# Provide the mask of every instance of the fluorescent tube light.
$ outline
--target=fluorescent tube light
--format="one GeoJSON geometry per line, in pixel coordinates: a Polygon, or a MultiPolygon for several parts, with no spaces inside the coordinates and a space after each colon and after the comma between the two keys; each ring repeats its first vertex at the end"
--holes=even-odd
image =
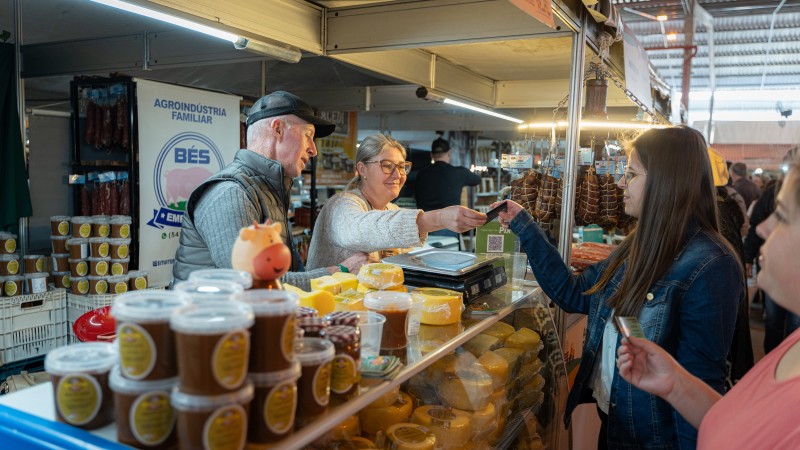
{"type": "MultiPolygon", "coordinates": [[[[583,129],[641,129],[664,128],[671,125],[637,122],[616,122],[594,121],[581,121],[580,128],[583,129]]],[[[521,124],[519,130],[532,129],[548,129],[557,128],[564,129],[568,127],[568,121],[559,121],[555,122],[544,122],[521,124]]]]}
{"type": "Polygon", "coordinates": [[[441,94],[431,91],[424,87],[419,87],[416,91],[416,95],[418,98],[445,104],[456,106],[509,121],[519,124],[523,124],[524,120],[516,118],[483,108],[472,105],[451,99],[441,94]]]}
{"type": "Polygon", "coordinates": [[[300,50],[286,46],[286,47],[280,45],[251,40],[246,38],[241,37],[234,43],[234,47],[239,50],[247,50],[255,52],[289,63],[296,63],[300,61],[302,55],[300,50]]]}

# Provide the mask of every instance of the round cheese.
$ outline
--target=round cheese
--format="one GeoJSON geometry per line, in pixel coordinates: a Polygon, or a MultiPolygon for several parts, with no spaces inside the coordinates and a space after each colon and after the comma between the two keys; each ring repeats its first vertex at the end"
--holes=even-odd
{"type": "Polygon", "coordinates": [[[332,443],[330,448],[333,450],[375,450],[378,448],[373,442],[368,439],[361,437],[351,437],[353,438],[332,443]]]}
{"type": "Polygon", "coordinates": [[[388,406],[375,408],[365,408],[359,414],[360,423],[362,431],[368,437],[375,437],[379,431],[386,431],[391,425],[406,421],[410,416],[412,412],[412,405],[411,398],[406,394],[401,392],[399,398],[392,404],[388,406]]]}
{"type": "Polygon", "coordinates": [[[488,437],[497,427],[498,423],[497,412],[493,404],[490,402],[483,410],[473,411],[453,410],[464,414],[470,419],[470,441],[473,442],[482,440],[488,437]]]}
{"type": "Polygon", "coordinates": [[[433,450],[436,446],[436,435],[424,426],[413,423],[398,423],[391,426],[387,429],[385,434],[386,440],[384,448],[395,450],[433,450]]]}
{"type": "Polygon", "coordinates": [[[359,415],[352,415],[347,418],[331,429],[329,435],[330,439],[342,441],[349,440],[361,434],[359,415]]]}
{"type": "Polygon", "coordinates": [[[428,288],[418,288],[412,291],[412,295],[423,300],[423,305],[422,313],[420,321],[422,324],[435,325],[445,325],[459,323],[461,319],[461,315],[463,308],[462,294],[458,292],[445,289],[426,287],[428,288]]]}
{"type": "Polygon", "coordinates": [[[484,409],[489,402],[492,391],[492,377],[474,370],[464,370],[454,374],[447,374],[441,382],[436,387],[438,395],[445,405],[458,409],[474,411],[484,409]]]}
{"type": "Polygon", "coordinates": [[[469,416],[464,412],[441,406],[435,405],[428,405],[419,407],[415,409],[412,417],[412,422],[422,425],[432,431],[436,435],[437,448],[462,448],[469,442],[470,434],[470,423],[469,416]]]}
{"type": "Polygon", "coordinates": [[[374,263],[361,266],[357,277],[361,284],[369,288],[376,289],[386,289],[402,285],[404,281],[403,270],[398,266],[393,264],[379,263],[374,263]]]}
{"type": "Polygon", "coordinates": [[[505,340],[504,347],[515,348],[522,350],[527,353],[534,354],[538,354],[538,353],[542,346],[540,335],[534,331],[523,327],[512,334],[505,340]]]}
{"type": "Polygon", "coordinates": [[[472,367],[477,370],[485,373],[492,377],[493,384],[493,388],[496,389],[505,385],[509,379],[509,368],[507,360],[492,351],[488,351],[480,356],[472,367]]]}

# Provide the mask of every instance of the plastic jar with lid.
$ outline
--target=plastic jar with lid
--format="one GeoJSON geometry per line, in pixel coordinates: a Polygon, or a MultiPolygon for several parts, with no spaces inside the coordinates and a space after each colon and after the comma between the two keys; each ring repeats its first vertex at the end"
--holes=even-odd
{"type": "Polygon", "coordinates": [[[94,237],[108,238],[110,235],[110,217],[103,215],[96,215],[91,217],[90,224],[91,222],[91,235],[94,237]]]}
{"type": "Polygon", "coordinates": [[[170,403],[170,397],[172,390],[178,383],[177,377],[152,381],[138,381],[128,379],[122,376],[119,365],[115,365],[111,370],[109,380],[110,387],[114,394],[114,403],[115,407],[117,439],[121,443],[135,447],[157,450],[163,450],[175,448],[177,443],[175,428],[176,414],[170,403]]]}
{"type": "Polygon", "coordinates": [[[115,344],[93,342],[89,343],[80,343],[54,349],[46,355],[44,365],[46,371],[51,375],[57,421],[88,430],[99,428],[114,421],[112,393],[109,386],[109,374],[111,367],[119,362],[115,344]]]}
{"type": "Polygon", "coordinates": [[[55,288],[59,288],[70,289],[71,287],[71,281],[70,272],[53,272],[52,275],[55,288]]]}
{"type": "Polygon", "coordinates": [[[224,281],[208,281],[203,280],[199,281],[185,281],[174,284],[173,290],[181,292],[187,295],[192,302],[200,302],[222,300],[231,300],[234,295],[244,291],[241,285],[232,282],[224,281]]]}
{"type": "Polygon", "coordinates": [[[320,317],[305,317],[297,319],[297,327],[303,330],[303,337],[317,338],[321,337],[320,332],[328,326],[328,322],[324,318],[320,317]]]}
{"type": "Polygon", "coordinates": [[[250,336],[249,329],[254,323],[253,307],[240,302],[210,300],[201,302],[195,302],[175,310],[170,317],[170,327],[175,333],[177,358],[181,390],[185,393],[195,395],[219,395],[239,389],[245,381],[248,370],[250,347],[250,336]]]}
{"type": "Polygon", "coordinates": [[[147,289],[149,285],[148,272],[144,271],[129,271],[128,275],[129,277],[129,291],[142,290],[147,289]]]}
{"type": "Polygon", "coordinates": [[[246,290],[251,289],[253,285],[253,276],[249,272],[233,269],[215,268],[213,269],[202,269],[191,272],[188,279],[190,281],[221,281],[232,282],[241,285],[246,290]]]}
{"type": "Polygon", "coordinates": [[[264,373],[285,370],[289,368],[294,364],[295,314],[300,299],[296,293],[280,290],[269,290],[257,289],[235,294],[233,299],[250,305],[253,309],[255,317],[255,322],[251,330],[251,348],[249,364],[250,372],[264,373]]]}
{"type": "Polygon", "coordinates": [[[301,374],[301,365],[295,361],[289,368],[280,371],[265,373],[255,373],[251,372],[249,376],[254,386],[254,398],[249,411],[248,443],[257,444],[268,444],[279,441],[292,434],[294,428],[295,416],[297,405],[297,382],[301,374]]]}
{"type": "Polygon", "coordinates": [[[125,258],[119,259],[112,258],[110,261],[110,265],[109,274],[116,276],[123,275],[127,275],[128,273],[129,262],[129,258],[125,258]]]}
{"type": "Polygon", "coordinates": [[[24,280],[23,276],[19,275],[10,275],[12,276],[0,277],[2,280],[2,295],[5,297],[11,297],[23,295],[24,285],[24,280]]]}
{"type": "Polygon", "coordinates": [[[302,373],[298,383],[298,404],[296,418],[296,429],[303,427],[312,421],[317,416],[327,410],[330,398],[330,378],[332,361],[335,355],[335,349],[332,343],[323,339],[305,337],[296,341],[295,350],[295,357],[301,365],[302,373]]]}
{"type": "Polygon", "coordinates": [[[27,273],[44,272],[44,263],[45,255],[36,255],[30,254],[23,257],[24,265],[24,272],[27,273]]]}
{"type": "Polygon", "coordinates": [[[16,252],[17,245],[16,240],[17,236],[15,234],[6,232],[0,232],[0,254],[12,254],[16,252]]]}
{"type": "Polygon", "coordinates": [[[96,258],[105,258],[110,256],[110,250],[109,239],[105,237],[89,237],[90,252],[90,256],[96,258]]]}
{"type": "Polygon", "coordinates": [[[181,391],[182,387],[173,389],[171,396],[171,403],[176,412],[177,419],[176,426],[177,436],[182,448],[195,449],[209,448],[209,443],[217,444],[213,448],[228,449],[243,449],[246,443],[248,418],[247,413],[248,406],[253,398],[254,389],[252,383],[248,382],[240,389],[229,393],[211,396],[192,395],[181,391]]]}
{"type": "Polygon", "coordinates": [[[128,290],[128,275],[116,275],[105,278],[108,285],[108,290],[110,294],[125,294],[128,290]]]}
{"type": "Polygon", "coordinates": [[[92,232],[91,217],[87,216],[73,216],[72,219],[72,236],[76,238],[87,238],[92,237],[92,232]]]}
{"type": "Polygon", "coordinates": [[[87,277],[74,277],[70,276],[70,285],[71,293],[75,295],[86,295],[89,293],[90,285],[89,281],[87,277]]]}
{"type": "Polygon", "coordinates": [[[387,319],[383,326],[381,344],[381,348],[390,350],[404,348],[407,346],[407,331],[408,313],[411,306],[411,294],[392,291],[376,291],[365,294],[364,305],[368,310],[376,312],[384,316],[387,319]]]}
{"type": "Polygon", "coordinates": [[[299,306],[296,311],[296,315],[297,319],[308,317],[318,317],[318,312],[315,308],[304,306],[299,306]]]}
{"type": "Polygon", "coordinates": [[[89,271],[90,275],[95,276],[106,276],[109,274],[110,264],[110,258],[106,257],[88,257],[87,261],[89,265],[89,271]]]}
{"type": "Polygon", "coordinates": [[[50,239],[51,239],[52,253],[55,254],[61,254],[68,253],[69,251],[68,241],[71,239],[70,236],[51,236],[50,239]]]}
{"type": "Polygon", "coordinates": [[[335,325],[325,328],[320,332],[320,336],[334,344],[335,354],[332,365],[331,380],[331,393],[335,398],[346,400],[357,394],[360,380],[360,333],[357,327],[342,325],[335,325]]]}
{"type": "Polygon", "coordinates": [[[71,216],[51,216],[50,219],[51,235],[62,236],[66,236],[70,235],[70,224],[71,216]]]}
{"type": "Polygon", "coordinates": [[[346,326],[357,327],[360,321],[360,317],[358,313],[353,311],[336,311],[325,315],[326,320],[330,326],[344,325],[346,326]]]}
{"type": "Polygon", "coordinates": [[[173,312],[179,308],[189,305],[189,301],[184,295],[174,291],[159,291],[151,290],[126,293],[116,298],[111,308],[111,314],[116,318],[116,331],[120,355],[120,365],[122,374],[125,378],[140,381],[151,381],[172,378],[178,375],[175,339],[174,331],[170,328],[170,318],[173,312]]]}
{"type": "Polygon", "coordinates": [[[104,295],[108,293],[108,284],[104,276],[95,276],[89,275],[91,276],[86,277],[88,281],[89,285],[89,295],[104,295]]]}
{"type": "Polygon", "coordinates": [[[130,238],[111,238],[108,240],[110,249],[109,252],[109,256],[114,259],[120,259],[129,257],[129,247],[131,240],[130,238]]]}
{"type": "Polygon", "coordinates": [[[54,253],[51,255],[52,261],[52,270],[55,271],[61,272],[70,270],[69,261],[69,253],[54,253]]]}
{"type": "Polygon", "coordinates": [[[110,218],[109,222],[110,226],[110,238],[130,238],[130,228],[132,221],[130,216],[115,215],[110,218]]]}
{"type": "Polygon", "coordinates": [[[49,273],[43,272],[39,273],[24,274],[24,277],[26,290],[28,294],[36,294],[46,292],[48,288],[48,281],[49,273]]]}
{"type": "Polygon", "coordinates": [[[69,258],[68,261],[70,272],[73,277],[83,277],[88,276],[89,272],[89,267],[88,262],[82,259],[75,259],[69,258]]]}
{"type": "Polygon", "coordinates": [[[69,238],[66,242],[66,246],[68,247],[70,256],[73,259],[84,259],[90,256],[89,253],[89,238],[69,238]]]}
{"type": "Polygon", "coordinates": [[[20,273],[19,255],[14,254],[0,254],[0,276],[5,276],[16,275],[20,273]]]}

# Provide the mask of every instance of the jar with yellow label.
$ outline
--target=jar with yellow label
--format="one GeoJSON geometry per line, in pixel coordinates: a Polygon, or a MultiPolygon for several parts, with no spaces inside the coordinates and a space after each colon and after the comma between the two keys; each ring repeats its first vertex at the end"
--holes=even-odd
{"type": "Polygon", "coordinates": [[[233,269],[213,268],[215,269],[206,269],[196,270],[190,273],[189,277],[189,281],[222,281],[233,282],[242,286],[246,290],[251,289],[253,285],[253,276],[249,272],[233,269]]]}
{"type": "Polygon", "coordinates": [[[96,216],[92,216],[90,221],[91,225],[91,235],[94,237],[108,238],[110,235],[110,216],[105,216],[100,215],[96,216]]]}
{"type": "Polygon", "coordinates": [[[20,269],[19,256],[15,254],[0,254],[0,276],[7,276],[20,274],[20,269]]]}
{"type": "Polygon", "coordinates": [[[91,217],[87,216],[73,216],[72,219],[72,237],[77,238],[87,238],[92,237],[91,217]]]}
{"type": "Polygon", "coordinates": [[[117,276],[113,276],[107,277],[108,289],[110,294],[125,294],[128,290],[128,275],[119,275],[117,276]]]}
{"type": "Polygon", "coordinates": [[[110,236],[113,238],[130,238],[130,228],[132,221],[130,216],[115,215],[110,218],[109,222],[111,230],[110,231],[110,236]]]}
{"type": "Polygon", "coordinates": [[[208,396],[187,394],[181,390],[183,385],[173,390],[171,396],[171,403],[176,412],[176,433],[182,449],[243,449],[246,443],[247,431],[247,408],[253,398],[254,390],[252,383],[247,382],[238,390],[225,394],[208,396]]]}
{"type": "Polygon", "coordinates": [[[119,366],[114,366],[110,372],[109,383],[114,395],[116,421],[117,441],[135,447],[156,450],[163,450],[175,448],[177,443],[177,438],[175,430],[175,412],[170,402],[170,395],[172,390],[178,383],[177,377],[153,381],[138,381],[130,380],[122,376],[119,366]]]}
{"type": "Polygon", "coordinates": [[[17,236],[15,234],[6,232],[0,232],[0,254],[13,254],[16,252],[17,244],[16,240],[17,236]]]}
{"type": "Polygon", "coordinates": [[[234,295],[234,299],[250,305],[253,309],[255,316],[255,323],[251,330],[251,350],[249,368],[250,372],[263,373],[269,373],[289,369],[294,365],[295,313],[299,303],[298,294],[282,290],[252,289],[234,295]]]}
{"type": "Polygon", "coordinates": [[[330,398],[331,363],[335,353],[334,344],[324,339],[304,337],[295,341],[295,357],[300,362],[302,373],[298,383],[298,406],[297,410],[295,428],[299,429],[311,422],[314,418],[327,410],[330,398]]]}
{"type": "Polygon", "coordinates": [[[251,444],[267,444],[276,442],[292,434],[294,427],[295,415],[297,407],[297,381],[301,374],[301,365],[296,362],[287,369],[275,372],[265,373],[250,373],[249,376],[254,385],[254,398],[249,410],[248,437],[247,441],[251,444]]]}
{"type": "Polygon", "coordinates": [[[331,392],[334,397],[344,400],[355,396],[358,392],[360,377],[360,333],[357,327],[342,325],[326,327],[320,332],[320,336],[334,344],[335,354],[332,365],[331,382],[331,392]]]}

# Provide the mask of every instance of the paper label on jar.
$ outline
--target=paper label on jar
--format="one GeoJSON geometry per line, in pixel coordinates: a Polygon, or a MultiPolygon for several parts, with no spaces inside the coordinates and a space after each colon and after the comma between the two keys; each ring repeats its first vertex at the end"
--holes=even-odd
{"type": "Polygon", "coordinates": [[[101,295],[107,293],[108,287],[107,282],[104,280],[98,280],[96,284],[95,289],[96,293],[101,295]]]}
{"type": "Polygon", "coordinates": [[[90,237],[91,233],[91,225],[88,223],[84,223],[79,226],[78,232],[81,237],[86,238],[90,237]]]}
{"type": "Polygon", "coordinates": [[[236,331],[223,336],[217,343],[213,351],[211,360],[213,375],[216,382],[221,386],[227,389],[237,389],[244,381],[247,373],[248,365],[250,341],[247,331],[236,331]]]}
{"type": "Polygon", "coordinates": [[[88,244],[80,244],[80,255],[81,259],[84,259],[88,257],[88,244]]]}
{"type": "Polygon", "coordinates": [[[131,406],[129,413],[129,427],[136,440],[140,443],[150,446],[154,446],[162,443],[169,437],[174,427],[176,416],[174,411],[170,404],[170,396],[168,392],[160,391],[155,391],[139,395],[131,406]]]}
{"type": "Polygon", "coordinates": [[[18,290],[17,283],[12,281],[6,281],[4,284],[4,291],[6,296],[12,296],[16,295],[18,290]]]}
{"type": "Polygon", "coordinates": [[[118,282],[113,286],[113,290],[115,294],[121,294],[127,292],[128,288],[128,286],[127,282],[118,282]]]}
{"type": "Polygon", "coordinates": [[[82,280],[78,282],[76,286],[78,291],[80,294],[84,294],[88,293],[89,289],[89,284],[88,280],[82,280]]]}
{"type": "Polygon", "coordinates": [[[5,243],[4,247],[7,253],[14,253],[16,249],[16,243],[15,239],[9,239],[5,241],[5,243]]]}
{"type": "Polygon", "coordinates": [[[122,244],[117,247],[116,255],[117,254],[116,258],[119,259],[123,259],[127,257],[129,253],[128,245],[126,244],[122,244]]]}
{"type": "Polygon", "coordinates": [[[84,425],[92,421],[98,413],[103,400],[101,387],[94,377],[84,374],[69,374],[61,378],[56,388],[56,401],[58,410],[67,423],[74,425],[84,425]]]}
{"type": "Polygon", "coordinates": [[[274,434],[278,435],[285,434],[293,428],[297,402],[297,390],[295,382],[286,382],[276,386],[270,391],[264,404],[263,416],[264,422],[270,431],[274,434]]]}
{"type": "Polygon", "coordinates": [[[68,288],[71,287],[71,279],[69,275],[63,275],[61,279],[61,283],[64,288],[68,288]]]}
{"type": "Polygon", "coordinates": [[[233,405],[220,408],[213,412],[204,424],[202,437],[204,449],[212,450],[237,449],[244,448],[246,436],[247,415],[243,407],[239,405],[233,405]]]}
{"type": "Polygon", "coordinates": [[[30,278],[30,285],[32,294],[44,292],[47,290],[47,277],[40,277],[38,278],[30,278]]]}
{"type": "Polygon", "coordinates": [[[18,273],[19,269],[19,262],[16,260],[10,260],[7,264],[7,269],[8,273],[12,275],[16,275],[18,273]]]}
{"type": "Polygon", "coordinates": [[[107,257],[109,254],[109,244],[106,242],[102,242],[98,247],[98,256],[101,257],[107,257]]]}
{"type": "Polygon", "coordinates": [[[35,270],[38,272],[43,272],[44,260],[43,258],[37,258],[35,261],[35,270]]]}
{"type": "Polygon", "coordinates": [[[95,269],[96,273],[100,276],[104,276],[107,275],[108,271],[108,262],[104,261],[98,261],[96,264],[95,269]]]}
{"type": "Polygon", "coordinates": [[[294,347],[296,327],[296,316],[293,312],[286,319],[281,337],[281,350],[285,361],[292,361],[294,358],[294,347]]]}
{"type": "Polygon", "coordinates": [[[130,234],[130,227],[128,224],[124,224],[120,226],[119,234],[121,238],[128,238],[130,234]]]}
{"type": "Polygon", "coordinates": [[[112,275],[122,275],[124,271],[123,269],[123,265],[120,263],[112,263],[111,270],[112,275]]]}
{"type": "Polygon", "coordinates": [[[330,361],[319,366],[314,376],[313,385],[314,392],[313,393],[316,403],[321,406],[328,406],[330,395],[330,386],[331,368],[332,364],[330,361]]]}
{"type": "Polygon", "coordinates": [[[58,233],[62,236],[66,236],[69,232],[69,222],[65,221],[60,221],[57,226],[58,233]]]}
{"type": "Polygon", "coordinates": [[[76,264],[75,272],[80,276],[86,276],[88,272],[88,266],[86,262],[82,261],[76,264]]]}
{"type": "Polygon", "coordinates": [[[155,365],[157,357],[157,350],[153,339],[145,329],[136,323],[129,323],[125,322],[118,326],[117,337],[119,348],[120,368],[123,374],[128,378],[135,380],[141,380],[150,374],[155,365]]]}
{"type": "Polygon", "coordinates": [[[341,394],[345,393],[352,389],[353,385],[359,381],[359,377],[358,364],[353,358],[346,354],[339,354],[334,357],[332,364],[331,384],[330,388],[334,393],[341,394]]]}
{"type": "Polygon", "coordinates": [[[136,277],[134,281],[134,285],[137,290],[147,289],[147,279],[144,277],[136,277]]]}
{"type": "Polygon", "coordinates": [[[110,228],[108,224],[102,224],[98,226],[98,231],[99,237],[108,237],[110,233],[110,228]]]}

